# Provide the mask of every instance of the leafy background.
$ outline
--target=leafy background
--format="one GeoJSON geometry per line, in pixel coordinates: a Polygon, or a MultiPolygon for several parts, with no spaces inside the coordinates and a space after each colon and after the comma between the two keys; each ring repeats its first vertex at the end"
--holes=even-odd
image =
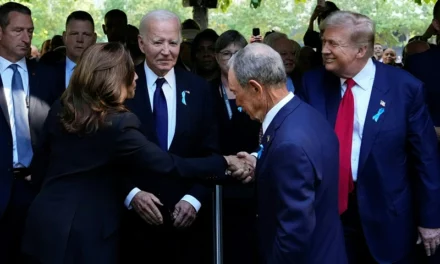
{"type": "MultiPolygon", "coordinates": [[[[219,9],[209,9],[209,27],[216,30],[219,34],[229,29],[236,29],[247,37],[251,35],[252,28],[259,27],[262,33],[273,29],[284,32],[297,41],[302,44],[302,38],[307,28],[310,16],[316,4],[316,0],[219,0],[219,9]]],[[[130,24],[137,26],[143,15],[153,9],[168,9],[178,14],[182,20],[192,17],[192,8],[184,8],[181,0],[25,0],[19,1],[30,7],[33,13],[35,28],[33,44],[40,47],[43,41],[50,38],[56,34],[62,34],[65,26],[65,20],[72,11],[79,10],[89,11],[94,19],[99,41],[107,41],[102,31],[103,17],[108,10],[116,8],[123,10],[127,13],[130,24]]],[[[341,9],[359,12],[368,16],[376,22],[377,32],[377,40],[387,46],[400,47],[412,36],[423,34],[432,19],[432,11],[435,0],[333,0],[341,9]]],[[[0,0],[0,4],[8,1],[0,0]]]]}

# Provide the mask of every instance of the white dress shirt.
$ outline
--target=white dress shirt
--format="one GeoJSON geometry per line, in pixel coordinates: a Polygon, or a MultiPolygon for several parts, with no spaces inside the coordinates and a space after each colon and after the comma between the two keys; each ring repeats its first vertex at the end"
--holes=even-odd
{"type": "Polygon", "coordinates": [[[270,124],[273,120],[277,114],[290,100],[294,98],[294,94],[292,92],[288,92],[290,93],[285,97],[269,110],[265,117],[262,125],[263,129],[263,134],[265,133],[270,124]]]}
{"type": "MultiPolygon", "coordinates": [[[[166,81],[163,85],[162,89],[164,93],[167,104],[168,122],[168,149],[170,147],[174,137],[176,125],[176,82],[174,69],[173,67],[164,77],[166,81]]],[[[158,77],[148,66],[144,61],[144,67],[146,75],[146,80],[151,107],[152,112],[154,108],[153,102],[154,104],[154,93],[156,89],[156,81],[158,77]]],[[[190,195],[185,195],[181,200],[187,201],[189,203],[194,207],[197,212],[201,209],[201,203],[194,197],[190,195]]],[[[127,196],[124,203],[127,208],[131,209],[130,205],[133,198],[141,190],[135,187],[127,196]]]]}
{"type": "MultiPolygon", "coordinates": [[[[22,165],[18,163],[18,155],[17,148],[16,131],[15,124],[13,103],[12,92],[12,84],[13,70],[9,66],[13,63],[0,56],[0,74],[2,79],[3,85],[3,89],[6,101],[9,117],[12,135],[13,143],[13,167],[15,168],[22,167],[22,165]]],[[[25,108],[25,114],[28,115],[29,109],[29,80],[27,67],[25,57],[19,61],[15,63],[19,66],[17,68],[21,76],[23,84],[24,91],[26,95],[26,102],[22,102],[23,104],[27,104],[28,107],[25,108]]]]}
{"type": "Polygon", "coordinates": [[[66,56],[66,60],[65,75],[65,84],[66,90],[68,86],[74,69],[76,67],[76,63],[71,60],[66,56]]]}
{"type": "MultiPolygon", "coordinates": [[[[362,136],[367,112],[372,90],[376,69],[376,68],[371,58],[369,60],[362,70],[353,78],[356,84],[352,89],[354,100],[354,123],[353,130],[352,149],[351,158],[352,176],[354,181],[358,180],[357,179],[358,173],[358,169],[361,145],[362,141],[362,136]]],[[[343,96],[345,92],[347,87],[345,83],[346,79],[341,78],[341,95],[343,96]]]]}

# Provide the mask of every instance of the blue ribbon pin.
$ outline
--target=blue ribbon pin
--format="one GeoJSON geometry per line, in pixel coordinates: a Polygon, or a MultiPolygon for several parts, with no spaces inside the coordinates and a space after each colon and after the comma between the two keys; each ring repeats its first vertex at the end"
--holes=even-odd
{"type": "Polygon", "coordinates": [[[257,159],[260,159],[262,155],[264,148],[262,144],[260,144],[259,149],[257,153],[257,159]]]}
{"type": "Polygon", "coordinates": [[[242,112],[243,109],[241,108],[243,107],[239,107],[237,108],[239,112],[242,112]]]}
{"type": "Polygon", "coordinates": [[[186,100],[186,91],[183,91],[182,94],[182,104],[187,105],[186,100]]]}
{"type": "Polygon", "coordinates": [[[372,118],[375,122],[378,122],[379,117],[385,112],[385,109],[384,108],[380,108],[378,111],[372,118]]]}

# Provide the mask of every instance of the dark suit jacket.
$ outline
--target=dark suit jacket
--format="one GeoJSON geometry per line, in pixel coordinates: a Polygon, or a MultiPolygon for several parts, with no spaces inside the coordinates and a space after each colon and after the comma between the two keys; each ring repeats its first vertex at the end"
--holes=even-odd
{"type": "MultiPolygon", "coordinates": [[[[219,152],[217,132],[217,128],[213,112],[214,112],[209,84],[201,78],[178,67],[174,68],[177,88],[176,95],[176,126],[175,133],[172,144],[170,145],[169,152],[183,157],[201,157],[210,155],[219,152]],[[186,106],[181,102],[181,94],[185,91],[189,91],[186,95],[186,106]]],[[[184,195],[188,194],[193,196],[203,204],[211,195],[213,189],[196,181],[173,178],[153,177],[145,178],[137,172],[132,170],[129,172],[139,176],[135,178],[126,188],[126,194],[128,194],[132,188],[137,187],[145,191],[151,192],[159,198],[165,207],[173,211],[175,205],[184,195]]],[[[136,72],[139,77],[137,81],[135,98],[126,101],[126,105],[129,110],[136,114],[141,122],[141,131],[151,141],[157,143],[157,139],[154,121],[149,98],[144,67],[144,62],[136,67],[136,72]]]]}
{"type": "MultiPolygon", "coordinates": [[[[440,228],[440,182],[436,135],[423,96],[423,84],[405,71],[379,62],[375,62],[376,72],[364,126],[359,161],[357,185],[357,197],[361,222],[369,249],[376,261],[389,263],[400,260],[413,249],[417,238],[417,225],[428,228],[440,228]],[[376,122],[373,118],[381,108],[386,109],[376,122]],[[415,168],[416,176],[409,172],[409,168],[415,168]],[[413,207],[416,200],[418,211],[413,207]]],[[[331,73],[322,68],[305,74],[303,88],[303,99],[319,111],[334,128],[341,96],[341,88],[340,79],[331,73]]]]}
{"type": "Polygon", "coordinates": [[[440,47],[435,47],[422,53],[409,56],[405,64],[405,69],[411,73],[425,84],[425,99],[428,106],[428,109],[433,120],[435,126],[440,127],[440,81],[438,77],[438,68],[440,65],[440,47]]]}
{"type": "Polygon", "coordinates": [[[226,161],[220,156],[216,155],[206,158],[185,160],[167,153],[146,139],[139,129],[140,123],[136,116],[130,112],[110,114],[106,120],[107,127],[102,128],[93,134],[80,136],[65,132],[59,120],[60,103],[56,103],[49,114],[45,128],[46,134],[43,143],[36,156],[36,162],[39,169],[35,176],[45,175],[42,188],[29,209],[23,244],[23,251],[42,263],[53,264],[64,263],[67,259],[73,263],[117,263],[118,230],[123,206],[123,194],[120,187],[123,177],[131,174],[119,174],[117,169],[121,167],[131,167],[141,172],[144,178],[157,177],[167,178],[175,176],[186,177],[200,177],[208,175],[223,175],[226,168],[226,161]]]}
{"type": "Polygon", "coordinates": [[[258,199],[258,235],[260,258],[262,264],[288,264],[295,263],[314,264],[329,263],[340,264],[347,263],[342,227],[338,212],[338,141],[334,132],[323,117],[314,109],[295,97],[279,111],[269,126],[263,137],[263,153],[257,162],[256,175],[258,199]]]}
{"type": "MultiPolygon", "coordinates": [[[[35,61],[27,61],[27,65],[29,76],[29,121],[32,144],[34,151],[38,143],[41,136],[44,122],[51,105],[55,101],[59,95],[56,91],[57,76],[52,76],[53,70],[46,66],[39,64],[35,61]]],[[[5,96],[3,90],[3,84],[1,78],[0,79],[0,141],[0,219],[8,204],[10,197],[13,180],[13,176],[12,172],[13,166],[13,152],[12,137],[8,109],[5,96]]]]}

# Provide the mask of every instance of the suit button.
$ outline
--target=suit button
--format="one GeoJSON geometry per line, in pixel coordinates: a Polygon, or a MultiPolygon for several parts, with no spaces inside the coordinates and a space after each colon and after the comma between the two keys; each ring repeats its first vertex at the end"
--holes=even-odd
{"type": "Polygon", "coordinates": [[[256,214],[256,218],[260,217],[258,216],[260,215],[256,214]]]}

